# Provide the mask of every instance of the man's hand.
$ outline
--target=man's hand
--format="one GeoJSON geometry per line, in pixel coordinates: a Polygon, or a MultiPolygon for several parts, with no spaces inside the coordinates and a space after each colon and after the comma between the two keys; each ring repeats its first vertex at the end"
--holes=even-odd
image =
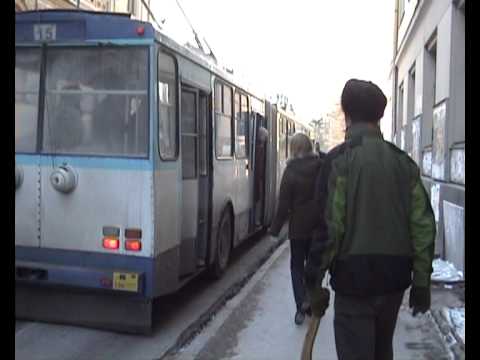
{"type": "Polygon", "coordinates": [[[311,309],[314,316],[321,318],[325,313],[329,305],[330,293],[328,289],[321,287],[316,287],[307,291],[309,296],[311,309]]]}
{"type": "Polygon", "coordinates": [[[424,287],[418,287],[412,286],[410,291],[409,304],[410,308],[413,308],[413,316],[419,313],[424,313],[430,309],[431,301],[430,288],[424,287]]]}

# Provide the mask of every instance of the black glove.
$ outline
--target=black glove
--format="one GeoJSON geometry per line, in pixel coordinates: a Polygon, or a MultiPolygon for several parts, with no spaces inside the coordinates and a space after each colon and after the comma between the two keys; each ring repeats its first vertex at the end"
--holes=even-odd
{"type": "Polygon", "coordinates": [[[310,300],[310,304],[311,310],[314,316],[321,318],[325,313],[329,305],[330,294],[328,289],[321,287],[316,288],[308,290],[308,295],[310,300]]]}
{"type": "Polygon", "coordinates": [[[416,316],[417,313],[424,313],[430,309],[431,301],[430,288],[424,287],[418,287],[412,286],[410,291],[409,304],[410,308],[413,308],[413,316],[416,316]]]}

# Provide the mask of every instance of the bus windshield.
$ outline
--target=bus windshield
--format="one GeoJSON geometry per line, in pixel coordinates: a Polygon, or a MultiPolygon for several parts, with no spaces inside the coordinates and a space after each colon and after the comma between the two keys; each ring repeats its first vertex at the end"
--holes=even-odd
{"type": "Polygon", "coordinates": [[[148,150],[148,49],[144,47],[86,47],[66,48],[59,47],[46,49],[45,95],[43,129],[42,152],[52,154],[68,154],[134,157],[146,157],[148,150]]]}

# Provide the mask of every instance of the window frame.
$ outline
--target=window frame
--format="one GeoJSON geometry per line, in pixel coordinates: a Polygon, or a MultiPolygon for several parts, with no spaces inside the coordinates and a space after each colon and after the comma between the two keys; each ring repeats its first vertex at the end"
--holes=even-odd
{"type": "Polygon", "coordinates": [[[217,78],[214,82],[214,99],[213,103],[214,129],[214,138],[215,158],[218,160],[233,160],[235,151],[235,131],[234,127],[235,125],[234,118],[235,118],[234,111],[234,87],[222,79],[217,78]],[[226,155],[218,154],[217,149],[217,135],[218,131],[217,127],[217,115],[226,116],[230,116],[230,147],[231,145],[230,155],[226,155]],[[231,91],[230,104],[230,115],[226,115],[224,112],[224,87],[229,87],[231,91]],[[220,84],[222,89],[221,100],[221,111],[219,114],[216,108],[216,103],[218,94],[216,94],[216,90],[217,84],[220,84]]]}
{"type": "Polygon", "coordinates": [[[177,161],[179,156],[179,144],[180,140],[179,121],[179,117],[180,101],[179,97],[181,96],[180,91],[178,71],[178,62],[175,54],[167,50],[162,47],[158,47],[156,57],[156,74],[157,72],[155,87],[156,85],[156,105],[157,105],[155,110],[157,114],[157,129],[156,136],[158,152],[160,159],[165,162],[170,161],[177,161]],[[175,118],[176,129],[175,138],[175,152],[173,157],[166,157],[162,156],[160,145],[160,113],[158,110],[160,103],[160,96],[158,84],[159,84],[159,61],[160,53],[172,57],[175,68],[175,90],[176,98],[175,105],[176,109],[175,118]]]}
{"type": "Polygon", "coordinates": [[[198,115],[197,119],[198,133],[198,168],[199,176],[207,176],[208,174],[209,152],[208,129],[210,117],[209,116],[210,112],[209,107],[211,95],[206,93],[202,91],[198,91],[198,115]],[[204,112],[202,112],[202,103],[203,99],[205,107],[204,112]]]}
{"type": "Polygon", "coordinates": [[[408,75],[409,89],[406,90],[410,90],[412,91],[407,91],[407,98],[412,97],[410,101],[412,101],[411,108],[411,109],[407,109],[407,113],[411,110],[411,113],[406,115],[410,115],[410,119],[406,119],[408,124],[408,120],[413,121],[413,120],[416,116],[415,117],[416,96],[415,97],[417,84],[416,81],[416,66],[417,64],[415,60],[408,72],[408,75]]]}
{"type": "Polygon", "coordinates": [[[436,101],[436,95],[437,79],[438,71],[437,73],[438,59],[438,39],[437,30],[436,28],[426,43],[425,48],[428,55],[434,63],[433,72],[433,104],[434,106],[438,105],[436,101]]]}
{"type": "Polygon", "coordinates": [[[109,158],[133,160],[144,160],[150,158],[150,122],[151,94],[150,85],[152,77],[151,62],[151,46],[143,44],[128,44],[121,47],[121,49],[143,49],[147,51],[147,62],[146,66],[147,70],[146,94],[147,102],[146,136],[147,142],[146,152],[144,156],[131,156],[108,154],[86,154],[78,153],[50,152],[44,151],[44,137],[45,107],[47,88],[46,90],[47,68],[47,54],[50,49],[103,49],[118,49],[117,45],[106,45],[99,43],[93,43],[84,45],[62,44],[51,44],[40,46],[15,44],[15,48],[39,48],[41,52],[40,77],[39,80],[39,99],[37,119],[37,126],[36,149],[34,153],[16,152],[16,154],[24,154],[48,156],[83,158],[109,158]]]}
{"type": "Polygon", "coordinates": [[[94,44],[78,45],[51,44],[43,47],[42,67],[41,68],[41,88],[41,105],[42,115],[39,119],[41,140],[37,145],[40,155],[50,156],[69,157],[107,158],[134,160],[144,160],[150,158],[150,108],[151,104],[150,97],[151,66],[150,53],[151,49],[150,46],[142,44],[138,45],[134,44],[128,44],[120,48],[115,45],[106,45],[99,43],[94,44]],[[44,139],[45,107],[47,95],[47,65],[48,51],[51,49],[98,49],[102,50],[115,49],[133,49],[143,49],[147,52],[146,56],[147,62],[146,66],[147,70],[146,91],[146,96],[147,102],[146,107],[147,111],[146,118],[146,135],[147,143],[145,155],[139,156],[138,155],[132,156],[109,154],[97,154],[93,153],[87,154],[78,153],[52,152],[44,151],[44,139]]]}
{"type": "Polygon", "coordinates": [[[404,80],[402,80],[398,87],[398,94],[397,113],[397,117],[399,121],[399,127],[400,131],[403,129],[406,124],[404,124],[404,120],[405,116],[404,111],[405,91],[404,80]]]}
{"type": "Polygon", "coordinates": [[[182,87],[181,94],[182,98],[184,93],[187,93],[193,95],[194,115],[194,119],[195,123],[194,125],[195,129],[195,133],[185,132],[181,131],[181,145],[183,142],[183,138],[189,138],[194,140],[194,146],[195,154],[193,172],[193,176],[185,176],[183,169],[184,162],[183,153],[184,149],[182,144],[182,154],[181,160],[182,164],[182,180],[193,180],[198,179],[200,171],[199,164],[199,130],[198,117],[199,95],[196,89],[191,88],[187,87],[182,87]]]}
{"type": "Polygon", "coordinates": [[[249,97],[246,93],[239,90],[240,89],[235,89],[233,97],[234,99],[234,121],[235,125],[234,134],[234,153],[235,159],[240,160],[249,159],[250,133],[250,101],[249,97]],[[237,120],[243,121],[242,116],[242,111],[243,103],[242,99],[245,98],[247,105],[247,113],[245,121],[246,125],[245,144],[245,155],[239,157],[237,154],[237,121],[235,109],[235,97],[237,94],[239,97],[239,102],[240,118],[237,120]]]}

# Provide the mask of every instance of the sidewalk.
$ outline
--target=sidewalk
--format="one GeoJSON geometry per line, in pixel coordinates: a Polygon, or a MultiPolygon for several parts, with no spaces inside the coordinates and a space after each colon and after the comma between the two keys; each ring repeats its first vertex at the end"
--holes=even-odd
{"type": "MultiPolygon", "coordinates": [[[[294,304],[289,267],[290,255],[289,243],[287,242],[281,246],[236,297],[230,300],[224,307],[193,341],[169,359],[184,360],[196,359],[200,360],[227,359],[243,360],[278,359],[299,359],[304,337],[307,330],[309,317],[301,327],[294,324],[294,304]]],[[[408,292],[407,292],[399,315],[394,342],[395,359],[452,359],[451,353],[445,346],[437,326],[430,315],[412,317],[408,309],[408,292]]],[[[333,306],[330,306],[321,322],[314,348],[313,360],[336,360],[336,354],[333,329],[333,306]]]]}

